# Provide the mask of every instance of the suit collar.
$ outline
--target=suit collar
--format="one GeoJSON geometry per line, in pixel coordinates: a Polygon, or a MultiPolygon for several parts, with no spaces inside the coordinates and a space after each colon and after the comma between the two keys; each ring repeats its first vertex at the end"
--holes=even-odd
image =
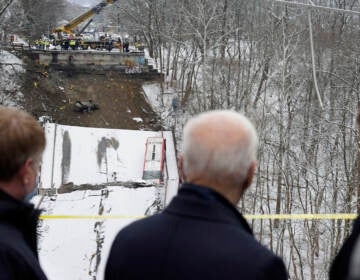
{"type": "MultiPolygon", "coordinates": [[[[21,215],[21,214],[25,215],[34,211],[34,207],[33,204],[20,200],[14,198],[7,193],[2,190],[0,190],[0,218],[2,215],[6,215],[10,212],[16,212],[21,215]]],[[[35,211],[39,213],[41,212],[37,211],[35,211]]]]}
{"type": "Polygon", "coordinates": [[[240,212],[225,198],[220,194],[209,188],[202,186],[186,183],[181,186],[178,194],[164,211],[169,213],[174,214],[212,221],[221,223],[225,223],[241,225],[245,231],[252,235],[252,230],[240,212]]]}

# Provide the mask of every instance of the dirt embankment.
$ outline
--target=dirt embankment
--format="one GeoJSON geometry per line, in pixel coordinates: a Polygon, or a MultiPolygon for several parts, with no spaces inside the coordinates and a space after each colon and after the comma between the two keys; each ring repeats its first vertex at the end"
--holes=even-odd
{"type": "Polygon", "coordinates": [[[27,72],[22,92],[24,93],[24,108],[37,117],[44,116],[50,116],[53,122],[70,125],[96,127],[143,130],[161,130],[162,128],[158,117],[147,103],[143,95],[142,85],[148,81],[144,78],[114,72],[96,73],[78,73],[52,70],[50,69],[38,69],[35,71],[27,72]],[[84,101],[92,100],[98,105],[100,109],[87,113],[74,112],[74,104],[77,100],[84,101]]]}

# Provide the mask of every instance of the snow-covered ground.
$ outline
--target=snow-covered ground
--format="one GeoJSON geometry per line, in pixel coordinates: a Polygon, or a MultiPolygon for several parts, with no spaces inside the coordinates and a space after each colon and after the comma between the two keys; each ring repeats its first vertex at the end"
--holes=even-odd
{"type": "Polygon", "coordinates": [[[42,214],[47,215],[99,215],[99,211],[103,211],[103,215],[115,215],[120,216],[115,219],[108,218],[106,219],[46,219],[42,221],[40,230],[41,234],[39,242],[39,253],[41,263],[49,279],[95,279],[103,279],[104,269],[112,242],[119,230],[133,221],[144,216],[146,211],[152,204],[155,201],[156,195],[155,187],[149,187],[133,189],[119,186],[114,186],[99,190],[91,190],[77,191],[45,198],[41,205],[46,211],[42,214]]]}
{"type": "MultiPolygon", "coordinates": [[[[41,235],[39,242],[39,253],[41,264],[50,279],[103,279],[105,263],[113,240],[117,232],[126,225],[133,221],[153,212],[155,208],[169,202],[176,193],[178,188],[178,174],[172,133],[168,131],[160,132],[76,127],[47,123],[45,127],[47,142],[40,177],[40,187],[44,190],[53,190],[54,195],[45,197],[40,206],[44,211],[43,215],[61,216],[56,219],[46,219],[42,220],[40,229],[41,235]],[[145,151],[145,145],[147,137],[162,136],[166,139],[166,157],[164,187],[155,186],[142,180],[142,173],[145,151]],[[77,217],[69,218],[62,217],[69,215],[77,217]],[[90,217],[101,215],[105,218],[90,217]]],[[[41,196],[37,196],[33,199],[35,204],[39,204],[41,196]]]]}
{"type": "Polygon", "coordinates": [[[0,105],[9,106],[19,106],[18,101],[24,96],[20,91],[19,75],[25,72],[22,61],[14,55],[9,52],[4,50],[0,50],[0,73],[1,71],[0,80],[0,105]]]}

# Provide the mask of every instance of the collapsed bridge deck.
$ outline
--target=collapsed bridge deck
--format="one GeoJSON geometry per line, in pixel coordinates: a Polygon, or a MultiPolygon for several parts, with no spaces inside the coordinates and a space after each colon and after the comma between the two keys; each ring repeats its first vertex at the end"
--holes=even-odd
{"type": "Polygon", "coordinates": [[[130,74],[146,73],[159,74],[151,62],[152,58],[146,56],[144,51],[133,51],[125,53],[115,50],[111,51],[89,50],[48,50],[28,49],[24,49],[23,52],[26,52],[29,57],[35,62],[43,65],[47,65],[62,69],[72,68],[90,70],[115,70],[130,74]]]}

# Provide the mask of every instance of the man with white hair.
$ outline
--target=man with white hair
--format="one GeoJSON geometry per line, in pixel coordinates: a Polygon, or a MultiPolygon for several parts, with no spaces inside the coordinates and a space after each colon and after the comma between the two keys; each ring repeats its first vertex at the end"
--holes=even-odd
{"type": "Polygon", "coordinates": [[[282,260],[256,241],[248,224],[235,207],[246,190],[250,186],[256,166],[257,134],[254,128],[247,118],[238,113],[230,111],[212,111],[200,115],[190,120],[184,128],[183,147],[183,155],[178,161],[184,182],[177,195],[162,213],[133,223],[119,232],[112,246],[105,273],[105,279],[255,279],[287,279],[287,273],[282,260]]]}

